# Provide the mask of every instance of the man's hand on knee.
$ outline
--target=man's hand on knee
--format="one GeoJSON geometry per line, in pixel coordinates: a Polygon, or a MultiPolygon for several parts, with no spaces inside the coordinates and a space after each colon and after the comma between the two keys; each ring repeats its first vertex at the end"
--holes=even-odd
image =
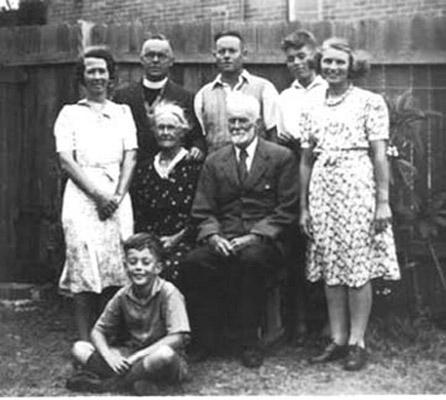
{"type": "Polygon", "coordinates": [[[217,234],[214,234],[209,237],[208,242],[209,246],[216,252],[224,256],[229,256],[233,254],[235,250],[234,250],[233,246],[230,241],[229,241],[223,237],[217,234]]]}
{"type": "Polygon", "coordinates": [[[234,238],[230,242],[233,248],[236,252],[241,250],[249,245],[258,244],[261,242],[261,236],[260,236],[256,234],[247,234],[242,236],[234,238]]]}

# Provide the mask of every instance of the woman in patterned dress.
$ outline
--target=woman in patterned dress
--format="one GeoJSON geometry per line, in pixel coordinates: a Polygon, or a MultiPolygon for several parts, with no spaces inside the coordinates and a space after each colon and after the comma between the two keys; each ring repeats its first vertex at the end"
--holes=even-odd
{"type": "Polygon", "coordinates": [[[133,219],[128,187],[136,161],[136,150],[137,146],[136,129],[128,105],[119,105],[106,99],[109,84],[114,76],[115,65],[111,54],[103,49],[95,49],[87,52],[79,63],[77,70],[79,79],[85,88],[86,97],[75,104],[65,105],[58,115],[54,128],[56,147],[62,168],[69,177],[63,196],[62,222],[64,230],[66,246],[66,259],[59,283],[60,292],[73,296],[76,325],[81,340],[89,341],[90,330],[106,302],[117,289],[128,281],[124,268],[122,242],[133,233],[133,219]]]}
{"type": "Polygon", "coordinates": [[[303,150],[300,168],[301,192],[300,227],[310,239],[307,256],[307,279],[312,282],[324,280],[332,341],[319,356],[314,357],[309,361],[317,363],[345,358],[344,366],[345,370],[359,370],[365,365],[367,356],[364,339],[372,303],[372,291],[371,280],[380,277],[393,280],[400,278],[391,224],[391,211],[389,205],[389,168],[386,153],[389,123],[388,112],[383,98],[379,95],[353,86],[350,79],[366,72],[367,64],[365,60],[360,60],[344,39],[332,38],[323,42],[319,64],[323,76],[329,84],[324,101],[305,113],[301,121],[303,150]]]}
{"type": "Polygon", "coordinates": [[[183,109],[179,106],[170,102],[160,102],[154,110],[155,137],[161,151],[152,158],[137,166],[131,190],[135,219],[135,228],[137,232],[153,232],[161,238],[166,254],[162,277],[176,284],[177,282],[179,264],[184,255],[191,250],[194,238],[194,232],[189,216],[199,174],[202,164],[189,158],[187,150],[182,145],[185,135],[190,128],[183,109]]]}

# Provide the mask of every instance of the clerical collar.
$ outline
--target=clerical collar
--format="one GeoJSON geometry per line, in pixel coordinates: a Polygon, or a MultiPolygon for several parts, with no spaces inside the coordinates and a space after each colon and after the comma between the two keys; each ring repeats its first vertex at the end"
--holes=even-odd
{"type": "Polygon", "coordinates": [[[161,88],[164,87],[167,82],[168,78],[166,77],[160,81],[151,81],[145,77],[144,77],[142,82],[144,87],[148,89],[156,90],[161,88]]]}

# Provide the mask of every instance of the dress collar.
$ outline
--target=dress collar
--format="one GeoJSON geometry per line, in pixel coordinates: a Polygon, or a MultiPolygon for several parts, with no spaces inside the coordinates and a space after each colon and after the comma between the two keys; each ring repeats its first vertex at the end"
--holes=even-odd
{"type": "Polygon", "coordinates": [[[184,158],[185,158],[188,153],[188,152],[185,148],[181,148],[177,154],[171,161],[167,166],[161,166],[160,161],[160,153],[157,153],[154,158],[154,167],[159,176],[163,179],[168,179],[170,173],[180,161],[184,158]]]}
{"type": "MultiPolygon", "coordinates": [[[[105,102],[103,107],[98,112],[102,114],[104,116],[108,118],[110,118],[113,113],[113,109],[114,103],[107,99],[105,102]]],[[[92,102],[85,98],[80,100],[77,103],[78,105],[85,106],[92,110],[93,110],[92,102]]]]}

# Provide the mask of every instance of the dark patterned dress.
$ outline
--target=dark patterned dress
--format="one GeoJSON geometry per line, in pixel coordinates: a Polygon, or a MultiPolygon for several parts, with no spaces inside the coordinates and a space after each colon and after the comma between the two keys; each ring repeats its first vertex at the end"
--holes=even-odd
{"type": "Polygon", "coordinates": [[[190,212],[198,178],[202,164],[182,158],[175,166],[166,179],[161,178],[154,166],[153,159],[148,160],[140,165],[136,170],[131,190],[135,222],[135,232],[152,232],[159,237],[173,235],[186,227],[186,232],[181,241],[173,248],[168,250],[166,255],[165,266],[161,275],[165,279],[175,283],[178,275],[178,269],[180,261],[193,247],[195,235],[190,216],[190,212]]]}

